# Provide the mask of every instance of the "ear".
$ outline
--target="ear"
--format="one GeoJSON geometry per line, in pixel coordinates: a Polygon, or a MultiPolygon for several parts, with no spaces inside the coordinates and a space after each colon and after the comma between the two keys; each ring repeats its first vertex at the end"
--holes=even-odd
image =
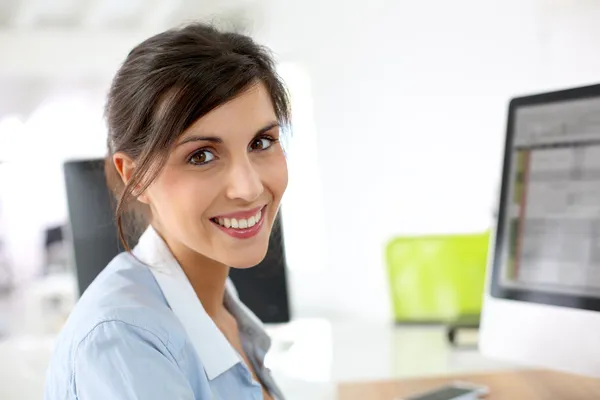
{"type": "MultiPolygon", "coordinates": [[[[135,163],[133,159],[127,155],[120,152],[118,152],[113,155],[113,162],[117,171],[119,174],[124,184],[127,184],[130,180],[133,173],[135,169],[135,163]]],[[[142,194],[137,195],[137,200],[145,204],[148,204],[148,200],[146,194],[142,192],[142,194]]]]}

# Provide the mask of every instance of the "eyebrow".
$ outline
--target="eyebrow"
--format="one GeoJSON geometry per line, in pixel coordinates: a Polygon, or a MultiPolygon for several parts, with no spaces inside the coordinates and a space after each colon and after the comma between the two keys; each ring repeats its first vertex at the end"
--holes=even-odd
{"type": "MultiPolygon", "coordinates": [[[[188,143],[193,142],[202,141],[206,141],[219,144],[223,143],[223,139],[219,137],[215,136],[205,136],[193,135],[187,137],[177,144],[177,146],[181,146],[188,143]]],[[[274,121],[269,123],[255,132],[254,137],[258,136],[265,133],[270,130],[280,125],[278,122],[274,121]]]]}

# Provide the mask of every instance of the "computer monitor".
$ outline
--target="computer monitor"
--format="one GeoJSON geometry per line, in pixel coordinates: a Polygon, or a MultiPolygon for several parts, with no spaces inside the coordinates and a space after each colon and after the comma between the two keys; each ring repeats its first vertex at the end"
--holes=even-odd
{"type": "Polygon", "coordinates": [[[486,355],[526,364],[594,376],[600,375],[600,85],[515,98],[509,106],[501,191],[497,221],[490,259],[480,334],[480,349],[486,355]]]}
{"type": "MultiPolygon", "coordinates": [[[[107,187],[104,170],[104,159],[70,161],[65,163],[64,169],[71,235],[77,280],[80,293],[84,291],[102,270],[122,249],[119,242],[114,217],[115,202],[107,187]]],[[[281,215],[278,215],[271,234],[266,257],[259,265],[248,269],[231,269],[230,277],[235,286],[241,301],[265,323],[281,323],[290,321],[290,311],[287,281],[287,271],[281,215]]]]}

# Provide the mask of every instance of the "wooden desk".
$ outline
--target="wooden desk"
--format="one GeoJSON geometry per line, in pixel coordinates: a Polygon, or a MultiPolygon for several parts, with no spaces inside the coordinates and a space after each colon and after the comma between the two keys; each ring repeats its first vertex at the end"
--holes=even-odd
{"type": "Polygon", "coordinates": [[[396,400],[406,396],[430,390],[456,380],[460,380],[488,386],[492,392],[486,400],[600,400],[600,380],[560,373],[540,370],[523,370],[485,374],[460,375],[435,378],[431,378],[359,383],[349,383],[341,384],[338,389],[338,400],[396,400]]]}

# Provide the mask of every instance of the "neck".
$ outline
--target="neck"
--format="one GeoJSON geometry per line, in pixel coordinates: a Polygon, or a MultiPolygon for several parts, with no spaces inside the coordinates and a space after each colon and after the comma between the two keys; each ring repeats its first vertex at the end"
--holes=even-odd
{"type": "Polygon", "coordinates": [[[225,284],[229,274],[229,267],[221,263],[206,257],[190,249],[184,245],[174,241],[170,241],[161,235],[167,244],[173,255],[180,265],[187,277],[203,307],[207,313],[213,320],[220,317],[225,310],[224,303],[225,284]]]}
{"type": "Polygon", "coordinates": [[[229,274],[229,267],[223,264],[207,258],[196,253],[195,256],[180,260],[180,264],[207,314],[213,319],[217,318],[225,311],[224,302],[224,296],[226,280],[229,274]]]}

